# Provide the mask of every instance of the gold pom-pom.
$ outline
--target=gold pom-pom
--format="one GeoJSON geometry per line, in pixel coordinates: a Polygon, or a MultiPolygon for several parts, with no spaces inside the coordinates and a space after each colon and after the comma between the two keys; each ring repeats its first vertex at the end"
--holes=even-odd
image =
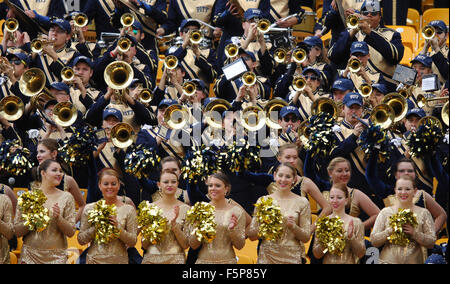
{"type": "Polygon", "coordinates": [[[195,234],[200,242],[204,240],[208,243],[212,242],[216,238],[216,233],[215,210],[214,206],[206,202],[197,202],[192,208],[188,210],[186,217],[187,222],[194,225],[194,229],[191,234],[195,234]]]}
{"type": "Polygon", "coordinates": [[[323,254],[328,252],[340,256],[345,248],[346,240],[344,228],[344,223],[342,219],[338,216],[330,218],[330,217],[325,216],[318,219],[316,223],[316,235],[320,243],[324,249],[323,254]]]}
{"type": "Polygon", "coordinates": [[[44,203],[46,202],[47,198],[44,193],[40,190],[34,190],[25,192],[19,196],[18,201],[18,205],[21,212],[24,223],[28,228],[28,230],[40,232],[44,230],[48,225],[50,218],[48,209],[44,207],[44,203]]]}
{"type": "Polygon", "coordinates": [[[137,220],[138,225],[141,230],[141,233],[143,237],[143,241],[149,241],[153,245],[160,243],[165,237],[169,230],[168,224],[168,220],[163,216],[162,210],[155,205],[151,205],[149,201],[142,201],[138,207],[138,211],[137,220]]]}
{"type": "Polygon", "coordinates": [[[416,214],[409,209],[403,209],[399,208],[398,212],[389,218],[389,224],[394,231],[388,238],[389,242],[398,245],[405,246],[411,242],[410,238],[403,230],[403,225],[408,224],[412,225],[414,227],[418,225],[417,221],[416,214]]]}
{"type": "Polygon", "coordinates": [[[114,204],[108,205],[103,199],[94,204],[94,209],[88,212],[88,224],[95,226],[95,241],[100,244],[105,244],[113,240],[118,238],[120,234],[120,230],[110,223],[109,217],[117,215],[116,205],[114,204]]]}
{"type": "Polygon", "coordinates": [[[279,239],[283,233],[283,216],[280,208],[272,197],[263,198],[263,196],[255,205],[255,215],[259,223],[259,229],[258,236],[266,240],[270,241],[279,239]]]}

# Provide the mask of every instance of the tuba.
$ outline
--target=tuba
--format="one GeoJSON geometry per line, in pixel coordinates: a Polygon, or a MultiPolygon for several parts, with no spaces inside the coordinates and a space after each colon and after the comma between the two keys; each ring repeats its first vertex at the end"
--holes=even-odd
{"type": "Polygon", "coordinates": [[[279,99],[273,99],[268,102],[264,108],[265,115],[266,117],[266,123],[268,127],[275,129],[281,129],[281,127],[278,122],[278,115],[280,111],[284,106],[288,106],[288,104],[285,100],[279,99]],[[277,116],[273,117],[273,113],[277,113],[277,116]]]}
{"type": "Polygon", "coordinates": [[[304,62],[306,60],[307,56],[307,55],[306,51],[302,48],[296,48],[295,50],[294,48],[292,55],[295,62],[299,64],[304,62]]]}
{"type": "Polygon", "coordinates": [[[257,30],[262,33],[264,33],[268,32],[270,28],[270,24],[271,24],[269,20],[267,19],[260,19],[257,24],[257,30]]]}
{"type": "Polygon", "coordinates": [[[52,115],[53,120],[56,124],[61,126],[63,127],[67,127],[73,124],[77,119],[77,110],[75,106],[71,103],[69,102],[61,102],[56,104],[53,110],[53,117],[52,115]]]}
{"type": "Polygon", "coordinates": [[[317,115],[322,112],[328,113],[329,114],[336,119],[338,116],[338,108],[336,103],[332,99],[323,97],[321,97],[316,100],[315,100],[311,106],[311,115],[317,115]]]}
{"type": "Polygon", "coordinates": [[[239,49],[237,45],[232,43],[231,43],[227,45],[226,46],[224,51],[227,58],[233,58],[237,56],[238,54],[238,49],[239,49]]]}
{"type": "Polygon", "coordinates": [[[181,129],[185,127],[189,121],[190,113],[189,115],[189,110],[185,107],[179,104],[175,104],[168,107],[167,108],[164,113],[164,117],[163,119],[165,123],[169,126],[169,128],[176,130],[181,129]]]}
{"type": "Polygon", "coordinates": [[[349,15],[346,19],[346,27],[349,29],[353,29],[358,28],[359,22],[360,21],[359,17],[353,14],[354,15],[349,15]]]}
{"type": "Polygon", "coordinates": [[[80,28],[84,27],[88,24],[89,20],[86,14],[79,12],[81,13],[77,13],[73,18],[74,24],[75,27],[79,27],[80,28]]]}
{"type": "Polygon", "coordinates": [[[257,131],[263,127],[264,127],[266,122],[265,117],[264,111],[259,107],[257,106],[249,106],[242,110],[240,117],[240,123],[243,127],[249,131],[257,131]]]}
{"type": "Polygon", "coordinates": [[[231,104],[227,101],[223,99],[214,99],[206,105],[204,112],[205,112],[205,121],[210,127],[218,129],[222,128],[222,114],[226,111],[231,108],[231,104]]]}
{"type": "Polygon", "coordinates": [[[111,141],[113,145],[119,148],[125,148],[129,146],[133,143],[134,130],[133,129],[129,124],[121,122],[122,123],[117,123],[111,130],[110,137],[111,135],[111,141]]]}
{"type": "Polygon", "coordinates": [[[12,122],[17,120],[23,115],[24,111],[24,104],[22,100],[18,97],[16,96],[7,96],[0,100],[0,116],[4,117],[7,120],[12,122]]]}
{"type": "Polygon", "coordinates": [[[167,69],[171,70],[176,68],[178,65],[178,58],[176,56],[172,55],[169,55],[165,57],[164,65],[167,69]]]}
{"type": "Polygon", "coordinates": [[[358,59],[354,58],[349,61],[347,66],[352,73],[356,73],[360,71],[362,64],[361,66],[361,61],[358,59]]]}
{"type": "Polygon", "coordinates": [[[120,21],[123,27],[128,27],[132,26],[135,20],[134,16],[130,13],[125,13],[121,16],[120,21]]]}
{"type": "Polygon", "coordinates": [[[423,37],[425,40],[429,40],[435,37],[436,32],[434,27],[430,25],[425,25],[427,26],[423,27],[422,32],[421,32],[423,37]]]}
{"type": "Polygon", "coordinates": [[[438,118],[434,116],[425,116],[419,120],[417,128],[425,124],[435,125],[436,126],[442,130],[443,129],[442,124],[438,118]]]}
{"type": "Polygon", "coordinates": [[[244,85],[249,86],[254,86],[252,85],[256,84],[257,78],[255,73],[251,71],[248,71],[244,73],[241,78],[243,82],[244,85]]]}
{"type": "Polygon", "coordinates": [[[379,125],[381,129],[387,129],[392,126],[395,121],[396,116],[394,111],[392,107],[388,104],[378,104],[372,111],[370,115],[370,119],[373,124],[375,125],[379,125]]]}
{"type": "Polygon", "coordinates": [[[394,122],[398,122],[404,118],[405,117],[408,110],[408,105],[405,97],[401,95],[398,93],[390,93],[385,96],[381,102],[381,104],[385,104],[389,105],[392,109],[394,113],[395,117],[394,122]]]}

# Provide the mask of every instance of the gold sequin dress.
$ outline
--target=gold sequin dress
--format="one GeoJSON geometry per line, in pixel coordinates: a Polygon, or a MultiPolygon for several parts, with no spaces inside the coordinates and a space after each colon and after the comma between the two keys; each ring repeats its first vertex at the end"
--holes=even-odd
{"type": "MultiPolygon", "coordinates": [[[[186,260],[186,256],[185,251],[178,241],[179,240],[184,243],[184,245],[188,246],[188,233],[187,224],[185,227],[185,222],[186,214],[190,207],[187,205],[181,205],[178,217],[177,218],[175,226],[177,227],[174,232],[170,223],[168,223],[169,229],[169,233],[164,238],[161,243],[154,245],[150,245],[143,257],[142,264],[185,264],[186,260]]],[[[163,211],[163,215],[169,220],[174,217],[168,212],[163,211]]],[[[170,213],[172,213],[172,209],[170,213]]]]}
{"type": "Polygon", "coordinates": [[[34,264],[65,264],[67,261],[67,235],[72,235],[75,231],[75,222],[76,214],[74,197],[69,193],[61,191],[58,197],[53,201],[47,200],[43,205],[49,210],[51,219],[46,229],[40,232],[32,231],[28,231],[21,216],[20,207],[17,207],[14,224],[17,236],[22,236],[23,243],[20,255],[19,263],[34,264]],[[66,225],[63,230],[58,226],[57,222],[52,216],[52,207],[57,202],[60,209],[60,216],[66,221],[66,225]]]}
{"type": "MultiPolygon", "coordinates": [[[[359,261],[358,255],[364,254],[365,250],[364,231],[364,226],[362,222],[359,218],[355,217],[351,217],[353,221],[353,239],[346,239],[345,247],[341,255],[338,255],[327,252],[323,257],[323,264],[357,264],[359,261]]],[[[316,234],[313,249],[315,251],[319,251],[323,252],[323,248],[318,239],[316,234]]],[[[345,222],[344,227],[345,233],[347,237],[348,227],[349,223],[345,222]]]]}
{"type": "Polygon", "coordinates": [[[12,203],[8,196],[4,194],[0,194],[0,264],[9,264],[10,262],[9,245],[8,240],[13,237],[14,233],[13,220],[13,212],[12,203]]]}
{"type": "MultiPolygon", "coordinates": [[[[239,250],[243,248],[245,244],[245,213],[243,209],[236,205],[228,209],[216,209],[215,214],[215,221],[217,225],[216,230],[216,238],[210,243],[202,243],[202,245],[197,259],[196,264],[236,264],[237,262],[236,256],[233,247],[237,248],[239,250]],[[236,225],[231,232],[228,228],[233,212],[238,220],[236,225]]],[[[194,235],[190,235],[190,243],[197,237],[194,235]]],[[[190,232],[194,229],[190,226],[190,232]]]]}
{"type": "Polygon", "coordinates": [[[389,264],[423,264],[427,257],[426,248],[432,248],[436,240],[434,229],[434,221],[431,214],[427,209],[415,206],[413,211],[416,215],[418,225],[415,228],[415,232],[411,242],[407,246],[402,246],[390,243],[387,238],[392,231],[389,225],[389,217],[397,213],[393,207],[387,207],[382,209],[376,219],[370,238],[372,245],[378,247],[384,245],[379,258],[380,263],[389,264]]]}
{"type": "MultiPolygon", "coordinates": [[[[297,196],[287,199],[277,199],[272,196],[280,207],[283,217],[283,234],[279,240],[274,241],[262,240],[260,248],[257,263],[260,264],[301,264],[302,260],[305,256],[305,249],[304,245],[310,238],[311,214],[309,202],[305,197],[297,196]],[[291,230],[287,226],[287,217],[292,216],[295,218],[295,225],[291,230]]],[[[255,214],[250,225],[249,235],[257,235],[259,230],[259,223],[255,214]]]]}
{"type": "Polygon", "coordinates": [[[88,223],[88,215],[89,211],[93,210],[95,203],[91,203],[86,205],[81,218],[81,223],[80,232],[78,235],[78,240],[80,244],[85,244],[91,242],[86,259],[86,264],[128,264],[128,257],[127,248],[135,246],[137,238],[137,226],[136,211],[133,206],[126,204],[117,207],[117,216],[118,226],[124,239],[125,240],[117,239],[113,240],[106,244],[99,244],[94,241],[95,233],[95,228],[88,223]]]}

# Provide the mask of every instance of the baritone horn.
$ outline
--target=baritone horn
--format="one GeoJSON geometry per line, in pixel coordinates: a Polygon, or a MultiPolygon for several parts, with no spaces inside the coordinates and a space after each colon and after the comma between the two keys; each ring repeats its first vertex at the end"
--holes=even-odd
{"type": "Polygon", "coordinates": [[[308,124],[309,124],[309,122],[308,120],[304,120],[306,121],[301,122],[298,128],[297,134],[298,132],[298,137],[304,146],[309,144],[310,137],[311,135],[311,131],[308,124]]]}
{"type": "Polygon", "coordinates": [[[231,43],[227,45],[226,44],[225,51],[224,51],[227,58],[233,58],[237,56],[238,54],[238,46],[235,44],[231,43]]]}
{"type": "Polygon", "coordinates": [[[184,128],[187,124],[189,121],[189,116],[190,118],[189,112],[186,107],[183,106],[179,104],[175,104],[168,107],[167,108],[164,113],[164,119],[163,117],[164,122],[168,125],[170,129],[178,130],[184,128]]]}
{"type": "Polygon", "coordinates": [[[358,93],[363,97],[369,97],[372,93],[373,90],[371,85],[366,83],[363,83],[358,90],[358,93]]]}
{"type": "Polygon", "coordinates": [[[377,126],[380,126],[381,129],[387,129],[392,126],[395,121],[395,113],[392,107],[388,104],[383,103],[378,105],[373,109],[373,110],[370,115],[370,119],[373,124],[377,126]]]}
{"type": "Polygon", "coordinates": [[[18,97],[16,96],[7,96],[0,100],[0,115],[10,122],[18,120],[23,114],[24,112],[24,104],[22,100],[18,97]]]}
{"type": "Polygon", "coordinates": [[[125,13],[121,16],[120,21],[123,27],[128,27],[132,26],[135,20],[134,16],[130,13],[125,13]]]}
{"type": "Polygon", "coordinates": [[[436,31],[434,27],[430,25],[426,25],[422,30],[422,35],[425,40],[429,40],[435,37],[436,31]]]}
{"type": "Polygon", "coordinates": [[[353,73],[356,73],[360,71],[361,67],[361,61],[359,59],[353,58],[348,62],[348,66],[349,70],[353,73]]]}
{"type": "Polygon", "coordinates": [[[222,128],[222,115],[223,113],[231,108],[231,104],[227,101],[226,100],[217,98],[208,103],[206,107],[205,108],[205,121],[210,127],[218,129],[222,128]]]}
{"type": "Polygon", "coordinates": [[[260,19],[257,24],[257,30],[262,33],[264,33],[268,32],[270,28],[270,24],[271,24],[269,20],[267,19],[260,19]]]}
{"type": "Polygon", "coordinates": [[[264,110],[266,118],[266,123],[268,127],[275,129],[279,129],[283,128],[279,125],[278,120],[279,119],[278,115],[280,111],[283,107],[288,106],[288,104],[285,100],[279,99],[273,99],[268,102],[264,108],[264,110]]]}
{"type": "Polygon", "coordinates": [[[346,25],[348,29],[353,29],[358,28],[360,20],[358,16],[354,14],[350,15],[346,18],[346,25]]]}
{"type": "Polygon", "coordinates": [[[118,123],[111,129],[111,133],[110,135],[113,145],[119,148],[125,148],[131,145],[133,142],[134,131],[132,127],[127,123],[126,123],[120,122],[122,123],[118,123]]]}
{"type": "Polygon", "coordinates": [[[85,27],[88,23],[89,22],[88,18],[86,14],[79,12],[81,13],[77,13],[73,18],[75,28],[76,27],[80,28],[85,27]]]}
{"type": "Polygon", "coordinates": [[[385,96],[381,102],[381,104],[385,104],[389,105],[392,109],[394,113],[395,117],[394,122],[398,122],[402,120],[405,117],[408,110],[408,106],[406,98],[398,93],[393,92],[395,93],[390,93],[385,96]]]}
{"type": "Polygon", "coordinates": [[[304,62],[306,60],[307,56],[307,55],[306,51],[302,48],[296,48],[295,50],[294,48],[292,55],[295,62],[299,64],[304,62]]]}
{"type": "Polygon", "coordinates": [[[300,92],[304,90],[306,86],[306,81],[302,75],[294,77],[292,84],[294,90],[296,91],[300,91],[300,92]]]}
{"type": "Polygon", "coordinates": [[[175,69],[178,65],[178,58],[176,56],[172,55],[168,55],[165,59],[164,64],[165,67],[170,70],[175,69]]]}
{"type": "Polygon", "coordinates": [[[41,69],[37,68],[30,68],[30,69],[24,72],[21,77],[19,81],[19,88],[22,93],[27,96],[32,97],[40,93],[45,89],[46,79],[44,72],[41,69]]]}
{"type": "Polygon", "coordinates": [[[63,127],[67,127],[71,125],[76,121],[77,117],[77,110],[75,106],[71,103],[69,102],[61,102],[56,104],[53,110],[53,117],[52,115],[53,120],[56,124],[61,126],[63,127]]]}

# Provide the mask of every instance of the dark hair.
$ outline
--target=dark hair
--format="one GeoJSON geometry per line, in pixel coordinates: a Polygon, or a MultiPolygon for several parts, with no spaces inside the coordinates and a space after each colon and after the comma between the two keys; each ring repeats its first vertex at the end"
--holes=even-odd
{"type": "Polygon", "coordinates": [[[394,174],[398,171],[398,167],[400,163],[408,163],[412,164],[414,169],[415,173],[417,173],[417,169],[415,164],[413,160],[409,158],[403,157],[402,157],[394,164],[393,168],[393,172],[394,174]]]}
{"type": "Polygon", "coordinates": [[[171,162],[175,162],[180,170],[181,168],[181,163],[179,159],[173,156],[168,156],[166,157],[165,157],[161,160],[160,165],[160,173],[163,169],[163,165],[166,163],[171,162]]]}
{"type": "Polygon", "coordinates": [[[38,142],[38,145],[43,145],[52,152],[54,151],[58,151],[59,147],[58,143],[56,139],[46,138],[48,139],[43,139],[38,142]]]}
{"type": "Polygon", "coordinates": [[[56,163],[60,165],[60,164],[57,160],[49,159],[44,161],[38,166],[38,173],[37,180],[41,182],[42,182],[42,177],[41,173],[42,171],[46,171],[52,163],[56,163]]]}
{"type": "Polygon", "coordinates": [[[220,180],[224,183],[225,187],[229,187],[230,189],[230,191],[228,193],[231,191],[231,184],[230,180],[226,174],[222,172],[217,172],[215,173],[210,175],[209,178],[215,178],[220,180]]]}
{"type": "Polygon", "coordinates": [[[281,157],[283,154],[285,150],[291,149],[295,149],[297,152],[298,154],[298,146],[296,144],[292,143],[287,143],[289,144],[285,144],[281,146],[280,145],[277,155],[277,157],[281,157]]]}

